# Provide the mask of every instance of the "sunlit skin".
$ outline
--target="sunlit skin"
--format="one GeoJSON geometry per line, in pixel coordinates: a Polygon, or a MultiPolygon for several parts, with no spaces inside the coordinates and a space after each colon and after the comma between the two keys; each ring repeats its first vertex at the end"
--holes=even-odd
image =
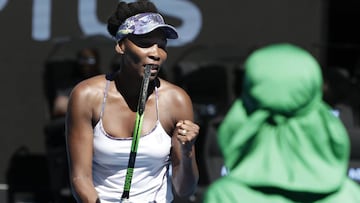
{"type": "MultiPolygon", "coordinates": [[[[140,36],[129,36],[115,45],[115,51],[122,56],[121,70],[117,72],[110,84],[104,112],[103,123],[104,128],[109,135],[120,138],[131,137],[133,131],[139,94],[145,65],[150,64],[154,65],[152,69],[142,128],[142,134],[148,133],[154,128],[157,119],[154,87],[158,86],[158,95],[159,115],[161,124],[165,130],[172,138],[172,145],[171,156],[173,169],[172,174],[173,184],[176,191],[180,196],[188,196],[193,193],[198,181],[198,171],[195,156],[194,142],[199,132],[199,126],[193,122],[193,109],[191,100],[184,90],[162,79],[157,77],[160,67],[167,58],[166,45],[166,39],[162,30],[156,30],[146,35],[140,36]],[[182,133],[185,128],[186,134],[182,133]]],[[[99,120],[106,82],[105,75],[100,75],[81,82],[73,90],[68,107],[67,122],[67,143],[70,160],[71,182],[79,200],[83,202],[96,202],[97,194],[93,184],[92,177],[93,127],[99,120]]]]}

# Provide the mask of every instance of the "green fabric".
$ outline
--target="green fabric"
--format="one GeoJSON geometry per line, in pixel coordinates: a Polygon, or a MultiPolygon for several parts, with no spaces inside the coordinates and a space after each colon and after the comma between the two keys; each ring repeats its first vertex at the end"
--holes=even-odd
{"type": "Polygon", "coordinates": [[[291,44],[276,44],[259,49],[250,55],[245,62],[245,74],[242,97],[235,102],[224,119],[218,130],[218,141],[230,174],[211,185],[205,196],[205,203],[220,202],[331,202],[360,202],[360,188],[346,176],[349,156],[349,141],[347,133],[340,120],[331,113],[330,109],[322,100],[322,77],[320,67],[314,57],[304,50],[291,44]],[[271,193],[264,193],[263,188],[272,188],[271,193]]]}
{"type": "Polygon", "coordinates": [[[329,194],[322,194],[310,193],[282,191],[268,192],[264,189],[253,188],[243,184],[236,179],[233,175],[229,175],[219,180],[212,184],[210,188],[205,195],[203,202],[210,203],[296,203],[311,203],[360,203],[359,186],[354,182],[350,180],[346,179],[343,183],[340,189],[329,194]]]}

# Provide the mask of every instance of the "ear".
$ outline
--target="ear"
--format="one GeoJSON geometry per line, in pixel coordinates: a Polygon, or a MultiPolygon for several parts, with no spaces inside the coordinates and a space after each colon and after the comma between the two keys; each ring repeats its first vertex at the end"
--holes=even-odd
{"type": "Polygon", "coordinates": [[[122,44],[123,46],[122,42],[121,45],[120,44],[120,43],[117,43],[115,47],[116,52],[122,55],[123,53],[124,55],[124,48],[121,46],[122,44]]]}

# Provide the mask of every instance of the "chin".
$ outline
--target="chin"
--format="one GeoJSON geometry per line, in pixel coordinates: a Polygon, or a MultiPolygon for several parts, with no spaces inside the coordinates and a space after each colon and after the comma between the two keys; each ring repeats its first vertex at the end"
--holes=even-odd
{"type": "Polygon", "coordinates": [[[150,79],[150,81],[152,81],[156,79],[157,77],[158,79],[158,74],[151,74],[150,79]]]}

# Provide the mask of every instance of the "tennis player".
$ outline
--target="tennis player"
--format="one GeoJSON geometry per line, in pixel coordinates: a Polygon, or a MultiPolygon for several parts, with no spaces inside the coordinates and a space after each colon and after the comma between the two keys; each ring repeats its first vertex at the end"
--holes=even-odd
{"type": "Polygon", "coordinates": [[[198,180],[198,171],[195,156],[194,142],[199,132],[199,126],[194,123],[192,102],[187,93],[179,87],[157,76],[167,56],[167,39],[178,39],[178,33],[173,26],[166,24],[153,3],[145,0],[129,3],[119,2],[114,12],[108,19],[108,32],[116,39],[115,48],[116,53],[122,56],[119,69],[111,75],[99,75],[81,82],[72,91],[68,106],[66,126],[66,134],[68,154],[70,169],[70,179],[74,196],[78,202],[100,203],[119,203],[123,194],[125,179],[131,178],[129,197],[126,201],[141,203],[155,202],[160,203],[169,203],[173,201],[172,186],[180,197],[188,197],[194,193],[198,180]],[[140,91],[146,65],[151,65],[150,75],[140,136],[135,163],[131,177],[126,177],[133,138],[140,91]]]}

